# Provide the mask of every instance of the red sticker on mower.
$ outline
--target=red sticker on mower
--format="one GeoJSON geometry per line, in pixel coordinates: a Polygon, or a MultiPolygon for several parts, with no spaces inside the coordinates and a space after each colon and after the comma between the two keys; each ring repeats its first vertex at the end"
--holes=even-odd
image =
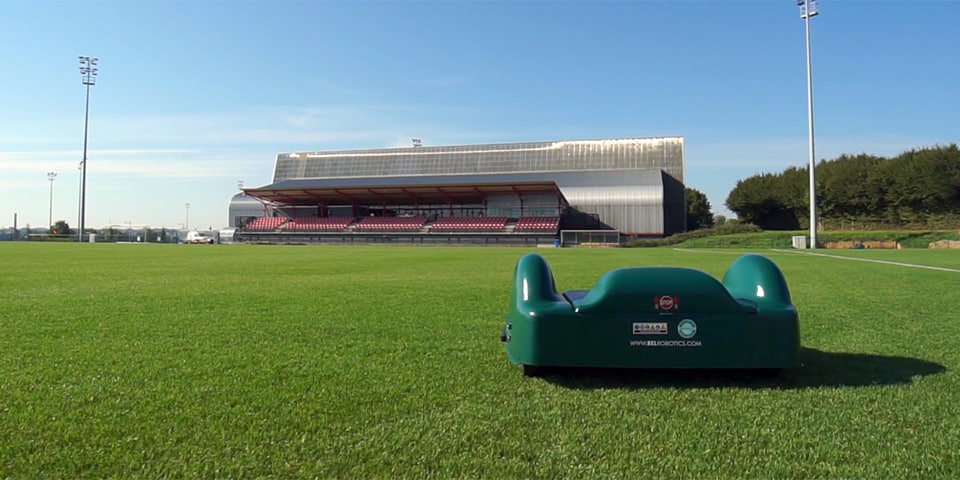
{"type": "Polygon", "coordinates": [[[666,296],[662,296],[654,297],[654,301],[655,309],[664,310],[674,310],[679,308],[679,297],[673,296],[666,296]]]}

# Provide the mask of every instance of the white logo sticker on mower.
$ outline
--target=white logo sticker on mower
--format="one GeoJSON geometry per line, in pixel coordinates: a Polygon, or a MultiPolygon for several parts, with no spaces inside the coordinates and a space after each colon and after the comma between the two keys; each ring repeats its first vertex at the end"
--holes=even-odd
{"type": "Polygon", "coordinates": [[[665,322],[633,322],[633,335],[666,335],[668,332],[668,324],[665,322]]]}
{"type": "Polygon", "coordinates": [[[697,325],[693,320],[689,319],[683,319],[678,325],[677,329],[678,333],[681,337],[685,339],[689,339],[695,336],[697,332],[697,325]]]}

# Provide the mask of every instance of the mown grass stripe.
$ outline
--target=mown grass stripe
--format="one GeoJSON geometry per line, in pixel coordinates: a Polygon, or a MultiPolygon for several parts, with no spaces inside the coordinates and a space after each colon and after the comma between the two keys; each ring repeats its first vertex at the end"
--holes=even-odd
{"type": "Polygon", "coordinates": [[[854,257],[834,255],[798,250],[771,249],[778,252],[802,255],[824,257],[845,260],[857,261],[890,265],[912,268],[916,268],[957,273],[960,273],[960,269],[956,269],[944,267],[914,264],[908,263],[874,259],[854,257]]]}

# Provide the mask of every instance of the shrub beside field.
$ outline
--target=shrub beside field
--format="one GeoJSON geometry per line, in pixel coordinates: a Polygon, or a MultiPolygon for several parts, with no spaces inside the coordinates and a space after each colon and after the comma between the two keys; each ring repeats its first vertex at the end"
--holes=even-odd
{"type": "MultiPolygon", "coordinates": [[[[674,246],[682,248],[792,248],[792,240],[794,236],[809,236],[809,231],[762,231],[753,225],[745,224],[690,231],[662,239],[639,239],[628,242],[626,247],[645,247],[674,246]]],[[[960,235],[957,230],[949,231],[830,231],[818,233],[818,242],[821,247],[846,248],[853,245],[883,245],[887,248],[895,248],[896,244],[903,248],[928,248],[929,244],[943,240],[959,241],[960,235]]]]}
{"type": "MultiPolygon", "coordinates": [[[[567,371],[541,379],[526,379],[507,360],[496,335],[503,322],[515,261],[528,250],[514,248],[255,246],[212,246],[0,243],[5,274],[0,279],[0,459],[0,478],[147,477],[406,478],[788,477],[953,478],[960,476],[960,348],[958,273],[772,251],[765,252],[783,269],[801,317],[804,365],[772,379],[738,372],[567,371]]],[[[551,262],[559,289],[589,288],[602,273],[619,266],[670,265],[697,267],[719,277],[743,250],[603,249],[537,249],[551,262]]],[[[844,256],[960,268],[956,251],[847,251],[844,256]]]]}

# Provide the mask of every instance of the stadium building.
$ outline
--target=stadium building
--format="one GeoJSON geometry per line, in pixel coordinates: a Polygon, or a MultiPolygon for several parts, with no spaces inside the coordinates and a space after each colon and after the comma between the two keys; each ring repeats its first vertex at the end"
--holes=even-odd
{"type": "Polygon", "coordinates": [[[236,241],[332,243],[430,243],[541,244],[562,241],[566,244],[617,243],[624,238],[665,236],[684,231],[686,220],[684,181],[684,145],[682,137],[561,141],[445,146],[420,146],[419,141],[406,148],[285,153],[277,154],[272,184],[243,190],[232,198],[228,210],[236,241]]]}

